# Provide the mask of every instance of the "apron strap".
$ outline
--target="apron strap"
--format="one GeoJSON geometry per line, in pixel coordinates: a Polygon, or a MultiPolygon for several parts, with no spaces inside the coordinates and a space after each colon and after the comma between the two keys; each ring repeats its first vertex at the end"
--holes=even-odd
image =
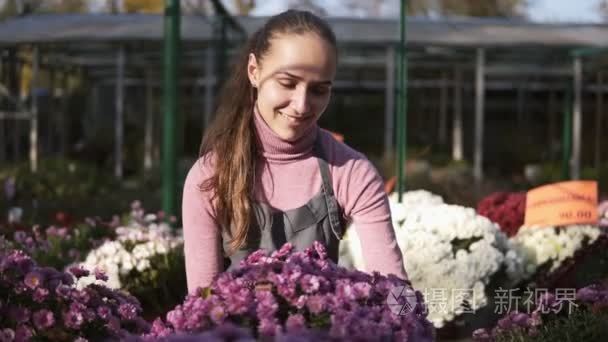
{"type": "Polygon", "coordinates": [[[324,198],[327,205],[329,220],[332,231],[338,240],[342,239],[341,215],[339,210],[337,201],[334,194],[330,174],[329,167],[324,155],[321,143],[321,132],[318,132],[318,134],[313,150],[317,158],[322,179],[322,189],[324,198]]]}

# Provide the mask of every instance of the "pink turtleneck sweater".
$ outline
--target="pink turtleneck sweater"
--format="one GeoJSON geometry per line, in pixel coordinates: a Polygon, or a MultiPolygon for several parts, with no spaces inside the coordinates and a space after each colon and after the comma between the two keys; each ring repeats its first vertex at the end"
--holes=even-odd
{"type": "MultiPolygon", "coordinates": [[[[331,134],[315,125],[301,138],[294,142],[285,141],[278,137],[256,111],[254,118],[257,134],[262,144],[262,158],[260,167],[262,186],[255,190],[257,200],[268,204],[273,208],[284,211],[304,205],[320,191],[322,182],[318,163],[312,152],[314,142],[318,134],[321,141],[324,153],[329,165],[335,196],[347,219],[354,223],[360,240],[367,271],[377,271],[385,275],[391,273],[401,278],[406,278],[401,255],[397,244],[392,226],[388,201],[381,178],[369,160],[360,153],[333,138],[331,134]]],[[[199,185],[213,173],[212,163],[209,158],[201,157],[191,168],[185,181],[183,194],[182,213],[186,269],[189,292],[193,292],[196,288],[208,286],[215,276],[223,270],[223,258],[222,241],[213,206],[210,201],[210,194],[200,190],[199,185]]]]}

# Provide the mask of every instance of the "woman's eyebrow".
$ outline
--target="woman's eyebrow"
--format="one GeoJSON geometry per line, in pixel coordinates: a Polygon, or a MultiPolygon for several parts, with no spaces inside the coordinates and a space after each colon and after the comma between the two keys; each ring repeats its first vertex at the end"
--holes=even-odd
{"type": "MultiPolygon", "coordinates": [[[[299,81],[303,81],[303,78],[297,75],[290,73],[286,71],[282,71],[278,74],[284,74],[299,81]]],[[[310,83],[312,83],[316,85],[332,85],[333,82],[330,80],[326,80],[322,81],[314,81],[310,83]]]]}

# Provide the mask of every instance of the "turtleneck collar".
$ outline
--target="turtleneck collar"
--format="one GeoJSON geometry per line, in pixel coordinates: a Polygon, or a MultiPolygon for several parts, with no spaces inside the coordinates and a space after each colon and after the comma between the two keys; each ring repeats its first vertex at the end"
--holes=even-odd
{"type": "Polygon", "coordinates": [[[309,128],[298,140],[291,142],[281,138],[270,128],[261,115],[255,105],[254,107],[254,121],[256,130],[256,134],[260,142],[262,156],[270,162],[277,162],[282,163],[302,159],[306,157],[311,153],[320,128],[316,123],[309,128]]]}

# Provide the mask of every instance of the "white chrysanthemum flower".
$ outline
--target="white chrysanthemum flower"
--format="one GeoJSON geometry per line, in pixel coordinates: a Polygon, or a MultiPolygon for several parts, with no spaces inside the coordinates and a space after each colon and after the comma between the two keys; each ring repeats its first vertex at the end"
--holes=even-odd
{"type": "Polygon", "coordinates": [[[148,249],[141,245],[138,245],[133,248],[132,253],[133,257],[137,260],[140,260],[149,258],[151,255],[150,251],[148,249]]]}
{"type": "Polygon", "coordinates": [[[154,213],[149,213],[144,216],[144,221],[147,222],[151,223],[156,221],[157,219],[157,215],[153,214],[154,213]]]}
{"type": "MultiPolygon", "coordinates": [[[[404,265],[413,287],[423,292],[429,311],[428,319],[437,327],[441,327],[455,318],[459,314],[478,309],[487,304],[486,287],[494,275],[503,269],[510,278],[510,282],[516,282],[524,266],[523,259],[513,247],[506,235],[500,231],[499,227],[483,216],[477,215],[474,209],[460,206],[444,204],[440,198],[418,193],[410,197],[404,196],[404,203],[396,203],[396,196],[390,196],[391,214],[396,210],[403,210],[393,217],[393,224],[399,246],[403,255],[404,265]],[[416,197],[424,199],[421,204],[408,200],[416,197]]],[[[365,269],[359,240],[353,226],[350,226],[340,254],[348,261],[340,263],[346,266],[351,265],[358,269],[365,269]]]]}
{"type": "MultiPolygon", "coordinates": [[[[143,272],[151,267],[150,259],[155,256],[169,253],[170,251],[183,246],[183,237],[181,233],[174,235],[170,226],[164,223],[159,224],[145,220],[146,226],[135,220],[133,220],[127,225],[116,229],[117,239],[113,241],[107,241],[95,250],[90,251],[82,265],[85,269],[92,270],[99,268],[105,271],[108,278],[106,285],[111,288],[118,289],[122,287],[121,278],[129,274],[134,270],[138,272],[143,272]],[[130,251],[126,250],[126,246],[131,247],[130,251]]],[[[103,283],[95,280],[94,276],[80,278],[77,285],[80,289],[90,283],[103,283]]],[[[151,216],[144,217],[151,220],[151,216]]]]}
{"type": "Polygon", "coordinates": [[[107,255],[112,255],[116,253],[120,248],[120,244],[117,242],[113,242],[111,243],[104,243],[100,248],[100,249],[99,253],[107,255]]]}
{"type": "Polygon", "coordinates": [[[142,272],[150,267],[150,261],[146,259],[142,260],[139,260],[136,267],[139,272],[142,272]]]}
{"type": "Polygon", "coordinates": [[[402,194],[402,201],[398,203],[398,193],[394,192],[389,195],[389,202],[393,222],[400,222],[404,220],[410,208],[424,205],[429,206],[436,205],[444,203],[443,199],[439,196],[424,190],[417,190],[411,191],[402,194]]]}
{"type": "MultiPolygon", "coordinates": [[[[107,286],[111,288],[118,289],[121,285],[119,276],[123,262],[123,258],[128,257],[129,253],[125,250],[123,245],[117,241],[107,241],[96,249],[91,251],[87,256],[84,262],[79,265],[83,266],[86,269],[91,271],[98,268],[104,271],[108,277],[107,286]]],[[[82,288],[92,283],[102,284],[104,282],[96,281],[94,275],[89,276],[78,279],[77,287],[82,288]]]]}
{"type": "MultiPolygon", "coordinates": [[[[394,226],[398,226],[402,224],[407,214],[411,212],[410,208],[423,205],[435,205],[444,203],[443,199],[439,196],[425,190],[416,190],[406,192],[402,194],[402,201],[398,203],[398,193],[394,192],[388,195],[392,221],[394,226]]],[[[340,244],[339,251],[339,264],[344,267],[351,268],[355,267],[355,264],[362,264],[362,260],[357,261],[352,258],[362,257],[362,253],[359,240],[354,231],[356,228],[351,225],[347,230],[340,244]]]]}
{"type": "Polygon", "coordinates": [[[533,226],[529,227],[525,226],[520,229],[517,235],[512,238],[513,243],[520,254],[524,256],[525,266],[525,276],[531,276],[537,271],[539,267],[545,264],[550,264],[549,272],[556,270],[568,258],[574,256],[575,252],[584,247],[593,243],[601,235],[601,230],[599,227],[590,225],[571,225],[564,227],[547,227],[533,226]]]}

